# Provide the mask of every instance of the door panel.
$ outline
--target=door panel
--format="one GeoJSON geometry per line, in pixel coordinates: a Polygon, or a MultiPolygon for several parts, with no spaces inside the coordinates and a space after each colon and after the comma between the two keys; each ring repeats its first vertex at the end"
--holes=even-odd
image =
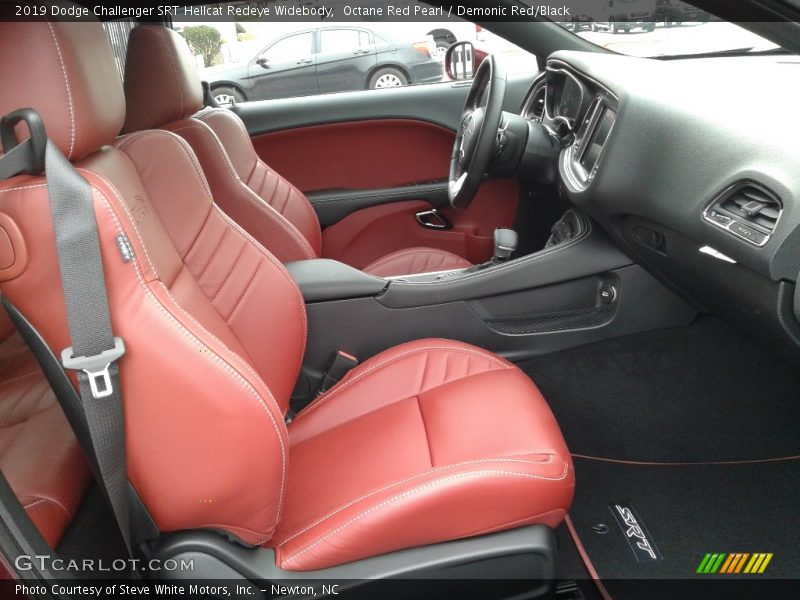
{"type": "Polygon", "coordinates": [[[307,195],[317,215],[323,229],[340,221],[352,213],[369,207],[409,200],[424,200],[437,207],[443,207],[449,204],[447,193],[447,182],[419,184],[388,188],[361,190],[343,190],[311,193],[307,195]]]}
{"type": "Polygon", "coordinates": [[[386,188],[447,179],[450,158],[455,136],[453,131],[439,125],[407,119],[381,119],[311,126],[254,136],[253,143],[256,151],[263,160],[304,192],[312,192],[321,190],[386,188]]]}
{"type": "MultiPolygon", "coordinates": [[[[334,223],[323,230],[323,256],[361,267],[390,252],[415,246],[426,246],[451,251],[477,264],[491,258],[493,229],[512,226],[519,197],[516,180],[488,180],[467,210],[440,209],[454,226],[449,230],[426,229],[415,220],[415,213],[442,204],[441,186],[422,185],[446,180],[452,148],[469,85],[449,82],[445,83],[247,103],[235,107],[250,132],[257,154],[269,165],[322,205],[333,203],[349,204],[355,212],[340,209],[321,211],[323,225],[334,223]],[[416,184],[419,197],[404,193],[416,184]]],[[[509,77],[505,109],[517,112],[535,73],[521,77],[509,77]]]]}
{"type": "Polygon", "coordinates": [[[438,230],[424,228],[416,221],[415,214],[431,208],[431,204],[423,200],[399,202],[366,208],[353,213],[335,224],[323,230],[322,241],[322,253],[324,257],[345,262],[357,268],[362,268],[388,253],[412,247],[423,246],[436,248],[452,252],[474,263],[481,263],[491,258],[493,251],[493,232],[496,227],[512,227],[518,201],[518,188],[516,180],[490,180],[485,183],[476,197],[467,209],[455,210],[449,207],[441,210],[453,225],[452,229],[438,230]]]}

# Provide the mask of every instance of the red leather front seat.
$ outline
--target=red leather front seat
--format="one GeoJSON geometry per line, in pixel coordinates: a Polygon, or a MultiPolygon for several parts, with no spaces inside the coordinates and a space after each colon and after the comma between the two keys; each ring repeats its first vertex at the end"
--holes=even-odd
{"type": "MultiPolygon", "coordinates": [[[[158,128],[173,131],[188,141],[198,158],[217,202],[224,211],[282,262],[322,257],[322,239],[319,222],[311,204],[303,193],[258,158],[242,119],[227,109],[203,109],[202,87],[193,59],[183,38],[171,29],[154,25],[142,25],[134,29],[129,36],[125,73],[125,90],[127,113],[123,131],[127,133],[158,128]]],[[[440,249],[417,247],[401,249],[379,258],[362,269],[366,272],[379,276],[394,276],[467,268],[472,263],[457,255],[440,249]]]]}
{"type": "MultiPolygon", "coordinates": [[[[104,30],[96,23],[0,23],[0,76],[17,84],[0,88],[0,114],[28,105],[40,111],[52,139],[92,186],[114,330],[129,350],[118,363],[125,406],[129,479],[162,532],[203,528],[221,531],[247,544],[273,546],[281,567],[292,570],[318,569],[390,551],[538,523],[556,526],[566,513],[573,495],[574,474],[570,456],[553,416],[534,384],[514,365],[480,348],[448,340],[420,340],[391,349],[366,361],[297,416],[287,429],[284,418],[304,353],[307,320],[301,294],[280,262],[218,208],[195,155],[184,139],[167,131],[145,131],[117,138],[125,113],[123,92],[104,30]]],[[[15,274],[0,281],[0,291],[27,317],[55,353],[70,344],[48,204],[46,180],[40,176],[19,176],[0,184],[0,213],[18,262],[2,272],[15,274]]]]}

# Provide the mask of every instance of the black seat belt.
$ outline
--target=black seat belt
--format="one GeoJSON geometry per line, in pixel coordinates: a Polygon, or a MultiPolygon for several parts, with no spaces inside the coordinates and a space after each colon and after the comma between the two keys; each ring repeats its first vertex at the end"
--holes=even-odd
{"type": "Polygon", "coordinates": [[[5,156],[0,160],[0,180],[19,173],[37,174],[43,168],[47,181],[49,201],[72,345],[61,352],[61,361],[64,368],[76,372],[85,419],[95,460],[98,481],[110,504],[128,553],[132,557],[129,484],[127,477],[124,420],[124,414],[117,362],[126,352],[123,340],[113,335],[91,187],[46,135],[40,115],[31,109],[21,109],[2,118],[0,129],[5,156]],[[27,123],[32,138],[19,144],[13,129],[21,120],[27,123]]]}

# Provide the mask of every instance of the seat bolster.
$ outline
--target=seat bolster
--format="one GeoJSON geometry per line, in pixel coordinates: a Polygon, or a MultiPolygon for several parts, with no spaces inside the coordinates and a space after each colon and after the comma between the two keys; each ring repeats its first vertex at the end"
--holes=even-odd
{"type": "Polygon", "coordinates": [[[394,482],[333,510],[323,517],[294,532],[279,532],[271,544],[276,550],[278,565],[287,570],[303,571],[323,568],[400,549],[484,534],[511,528],[540,523],[553,527],[561,522],[571,502],[574,485],[574,476],[570,460],[558,455],[536,455],[467,461],[463,463],[429,470],[399,482],[394,482]]]}
{"type": "Polygon", "coordinates": [[[215,133],[218,143],[213,151],[197,151],[204,169],[209,179],[217,202],[234,220],[245,225],[252,235],[284,262],[306,258],[315,258],[321,255],[321,233],[318,218],[310,202],[300,190],[261,160],[257,154],[244,124],[237,115],[226,109],[206,109],[196,114],[193,119],[206,125],[215,133]],[[281,224],[285,231],[278,240],[273,233],[259,231],[260,221],[265,220],[264,216],[281,224]],[[239,187],[245,187],[246,196],[232,195],[234,179],[239,187]],[[288,250],[294,254],[285,256],[288,250]],[[298,255],[299,250],[307,255],[298,255]],[[220,149],[225,157],[219,156],[220,149]]]}
{"type": "Polygon", "coordinates": [[[0,344],[0,469],[28,514],[47,542],[55,547],[79,507],[91,479],[88,464],[67,420],[35,359],[17,333],[0,344]]]}
{"type": "Polygon", "coordinates": [[[194,117],[171,123],[164,128],[179,135],[187,141],[197,155],[216,202],[224,212],[236,222],[245,225],[248,233],[282,262],[317,258],[318,254],[303,234],[295,225],[243,181],[233,165],[216,133],[204,122],[194,117]]]}
{"type": "Polygon", "coordinates": [[[453,253],[435,248],[417,247],[397,251],[384,256],[364,267],[363,271],[376,276],[385,277],[436,272],[467,268],[473,265],[469,261],[453,253]]]}

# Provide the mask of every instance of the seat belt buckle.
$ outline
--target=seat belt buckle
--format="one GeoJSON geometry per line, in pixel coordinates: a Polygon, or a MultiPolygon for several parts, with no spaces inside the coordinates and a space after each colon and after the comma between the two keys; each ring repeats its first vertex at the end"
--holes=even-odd
{"type": "Polygon", "coordinates": [[[95,399],[101,399],[112,395],[114,391],[109,372],[109,367],[125,354],[126,349],[123,340],[119,337],[114,337],[114,347],[92,356],[74,356],[72,345],[61,352],[61,361],[64,368],[69,370],[82,371],[87,375],[92,394],[95,399]]]}
{"type": "Polygon", "coordinates": [[[347,373],[359,364],[358,359],[354,356],[343,351],[339,350],[334,355],[323,376],[322,382],[317,395],[321,395],[345,377],[347,373]]]}

